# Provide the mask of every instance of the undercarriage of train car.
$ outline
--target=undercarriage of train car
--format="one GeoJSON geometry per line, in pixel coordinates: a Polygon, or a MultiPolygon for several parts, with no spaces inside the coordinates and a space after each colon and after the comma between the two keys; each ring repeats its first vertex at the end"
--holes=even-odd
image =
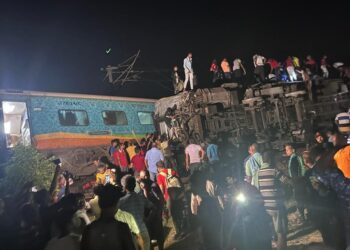
{"type": "Polygon", "coordinates": [[[239,90],[236,83],[225,84],[220,87],[207,89],[199,89],[189,92],[182,92],[177,95],[160,99],[156,104],[155,119],[161,134],[167,134],[169,138],[186,144],[191,137],[199,142],[207,138],[218,138],[223,136],[232,143],[237,144],[249,137],[261,143],[270,142],[274,148],[281,148],[286,142],[309,143],[307,134],[312,134],[312,130],[321,126],[327,127],[332,126],[332,122],[336,114],[340,112],[345,108],[349,108],[350,100],[348,92],[338,93],[339,86],[344,83],[336,79],[334,80],[319,80],[314,83],[315,93],[308,93],[305,82],[282,83],[268,83],[261,86],[253,86],[245,91],[244,99],[239,102],[237,93],[239,90]]]}

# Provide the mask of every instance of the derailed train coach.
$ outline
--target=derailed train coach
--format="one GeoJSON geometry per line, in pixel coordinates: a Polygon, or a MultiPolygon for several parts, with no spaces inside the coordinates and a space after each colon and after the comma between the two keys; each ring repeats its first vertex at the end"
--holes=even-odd
{"type": "Polygon", "coordinates": [[[216,88],[200,89],[190,92],[182,92],[177,95],[163,98],[155,102],[155,118],[161,132],[166,134],[186,144],[190,137],[202,142],[206,137],[217,138],[222,136],[236,144],[251,138],[262,143],[268,143],[276,149],[282,149],[284,143],[291,142],[306,144],[310,143],[310,137],[315,129],[319,129],[332,127],[335,115],[350,107],[349,92],[343,89],[344,83],[339,79],[316,79],[312,84],[313,93],[307,90],[307,83],[303,82],[279,83],[278,82],[252,86],[245,91],[244,98],[238,99],[239,85],[234,83],[225,84],[216,88]]]}
{"type": "Polygon", "coordinates": [[[148,99],[108,96],[104,96],[77,94],[24,91],[12,91],[0,90],[0,141],[1,153],[8,152],[19,143],[26,145],[32,145],[41,152],[49,156],[53,156],[61,160],[63,170],[68,171],[76,176],[86,176],[94,174],[96,167],[93,163],[93,159],[107,154],[107,149],[112,139],[128,140],[142,138],[147,133],[152,133],[155,129],[153,119],[154,106],[155,100],[148,99]]]}

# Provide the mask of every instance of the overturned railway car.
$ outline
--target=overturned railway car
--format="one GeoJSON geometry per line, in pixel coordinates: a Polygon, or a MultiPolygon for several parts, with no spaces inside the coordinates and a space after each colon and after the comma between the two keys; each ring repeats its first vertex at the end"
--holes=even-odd
{"type": "Polygon", "coordinates": [[[272,143],[273,148],[281,148],[285,142],[293,142],[308,143],[306,135],[312,133],[316,127],[330,127],[336,114],[350,107],[350,99],[348,91],[338,93],[344,83],[338,79],[319,79],[315,85],[320,91],[312,96],[307,90],[305,82],[279,83],[267,83],[261,86],[252,87],[247,89],[243,100],[238,99],[238,89],[236,83],[225,84],[220,87],[205,89],[198,89],[194,92],[182,92],[177,95],[163,98],[155,102],[155,117],[161,133],[166,133],[172,138],[186,143],[190,137],[201,141],[207,137],[217,138],[221,134],[234,143],[239,143],[245,136],[254,137],[258,141],[272,143]]]}

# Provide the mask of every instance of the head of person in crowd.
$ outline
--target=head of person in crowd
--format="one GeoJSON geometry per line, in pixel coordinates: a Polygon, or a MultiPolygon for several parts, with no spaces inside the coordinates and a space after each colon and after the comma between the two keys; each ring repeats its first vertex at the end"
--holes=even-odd
{"type": "Polygon", "coordinates": [[[107,169],[107,165],[103,163],[100,163],[97,168],[97,172],[101,174],[104,174],[105,173],[107,169]]]}
{"type": "Polygon", "coordinates": [[[332,137],[333,131],[330,129],[328,129],[325,134],[328,142],[332,142],[332,137]]]}
{"type": "Polygon", "coordinates": [[[110,184],[106,184],[105,186],[101,186],[98,192],[99,199],[98,200],[98,204],[102,211],[111,210],[111,212],[115,212],[117,208],[117,204],[121,196],[121,194],[117,187],[114,186],[110,184]]]}
{"type": "Polygon", "coordinates": [[[150,176],[149,171],[145,170],[142,170],[140,173],[139,177],[141,180],[144,179],[150,179],[150,176]]]}
{"type": "Polygon", "coordinates": [[[212,60],[212,64],[217,65],[217,61],[218,60],[214,59],[212,60]]]}
{"type": "Polygon", "coordinates": [[[190,51],[187,56],[189,59],[192,59],[192,53],[190,51]]]}
{"type": "Polygon", "coordinates": [[[317,131],[315,134],[315,141],[319,144],[323,144],[325,142],[325,138],[323,134],[320,133],[322,132],[317,131]]]}
{"type": "Polygon", "coordinates": [[[140,146],[144,146],[146,143],[146,138],[142,138],[140,141],[140,146]]]}
{"type": "Polygon", "coordinates": [[[151,188],[149,180],[145,179],[142,179],[139,181],[140,189],[144,191],[144,193],[146,193],[150,192],[151,188]]]}
{"type": "Polygon", "coordinates": [[[295,153],[295,150],[292,144],[286,144],[285,147],[285,152],[288,157],[289,157],[295,153]]]}
{"type": "Polygon", "coordinates": [[[128,174],[124,175],[121,179],[121,185],[123,189],[124,192],[126,189],[126,182],[127,178],[131,176],[130,174],[128,174]]]}
{"type": "Polygon", "coordinates": [[[196,142],[194,138],[190,138],[188,142],[188,144],[196,144],[196,142]]]}
{"type": "Polygon", "coordinates": [[[164,162],[160,160],[160,162],[159,160],[156,164],[158,172],[159,172],[165,168],[165,166],[164,162]]]}
{"type": "Polygon", "coordinates": [[[263,162],[264,163],[268,164],[270,168],[274,167],[275,163],[274,156],[275,158],[275,155],[273,151],[272,150],[268,150],[264,152],[263,152],[262,156],[263,162]]]}
{"type": "Polygon", "coordinates": [[[173,68],[173,71],[176,72],[178,71],[178,66],[175,65],[173,68]]]}
{"type": "Polygon", "coordinates": [[[127,147],[128,143],[126,140],[125,142],[120,144],[118,150],[123,150],[127,147]]]}
{"type": "Polygon", "coordinates": [[[134,149],[135,153],[136,154],[142,153],[141,152],[141,148],[139,146],[135,146],[135,151],[134,149]]]}
{"type": "Polygon", "coordinates": [[[118,139],[115,139],[111,140],[111,146],[115,148],[118,146],[119,142],[119,140],[118,139]]]}
{"type": "Polygon", "coordinates": [[[134,192],[136,185],[136,180],[133,176],[129,175],[131,176],[127,176],[125,180],[125,189],[127,193],[134,192]]]}
{"type": "Polygon", "coordinates": [[[157,148],[157,143],[156,142],[152,142],[152,148],[157,148]]]}
{"type": "Polygon", "coordinates": [[[253,143],[249,145],[248,149],[248,153],[251,155],[253,155],[258,152],[258,145],[255,143],[253,143]]]}

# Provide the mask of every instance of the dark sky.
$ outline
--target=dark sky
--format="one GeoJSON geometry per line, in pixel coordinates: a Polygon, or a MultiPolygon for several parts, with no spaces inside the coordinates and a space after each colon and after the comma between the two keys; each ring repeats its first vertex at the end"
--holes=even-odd
{"type": "Polygon", "coordinates": [[[257,4],[251,1],[191,1],[97,1],[93,3],[75,0],[76,1],[28,1],[24,4],[2,3],[0,9],[0,88],[116,95],[153,97],[169,95],[171,86],[169,75],[173,64],[182,65],[182,61],[189,50],[193,52],[195,69],[201,86],[208,86],[210,79],[208,69],[212,59],[226,57],[231,61],[236,56],[241,57],[248,68],[252,66],[252,54],[257,53],[282,60],[289,54],[304,57],[309,53],[318,59],[324,53],[330,56],[330,61],[336,60],[350,63],[350,21],[349,16],[350,2],[327,1],[316,3],[305,3],[297,1],[261,1],[257,4]],[[118,64],[141,49],[141,57],[137,64],[138,68],[161,71],[152,76],[153,82],[148,81],[122,87],[114,87],[103,81],[104,74],[99,69],[109,64],[118,64]],[[107,55],[104,50],[112,47],[112,52],[107,55]]]}

